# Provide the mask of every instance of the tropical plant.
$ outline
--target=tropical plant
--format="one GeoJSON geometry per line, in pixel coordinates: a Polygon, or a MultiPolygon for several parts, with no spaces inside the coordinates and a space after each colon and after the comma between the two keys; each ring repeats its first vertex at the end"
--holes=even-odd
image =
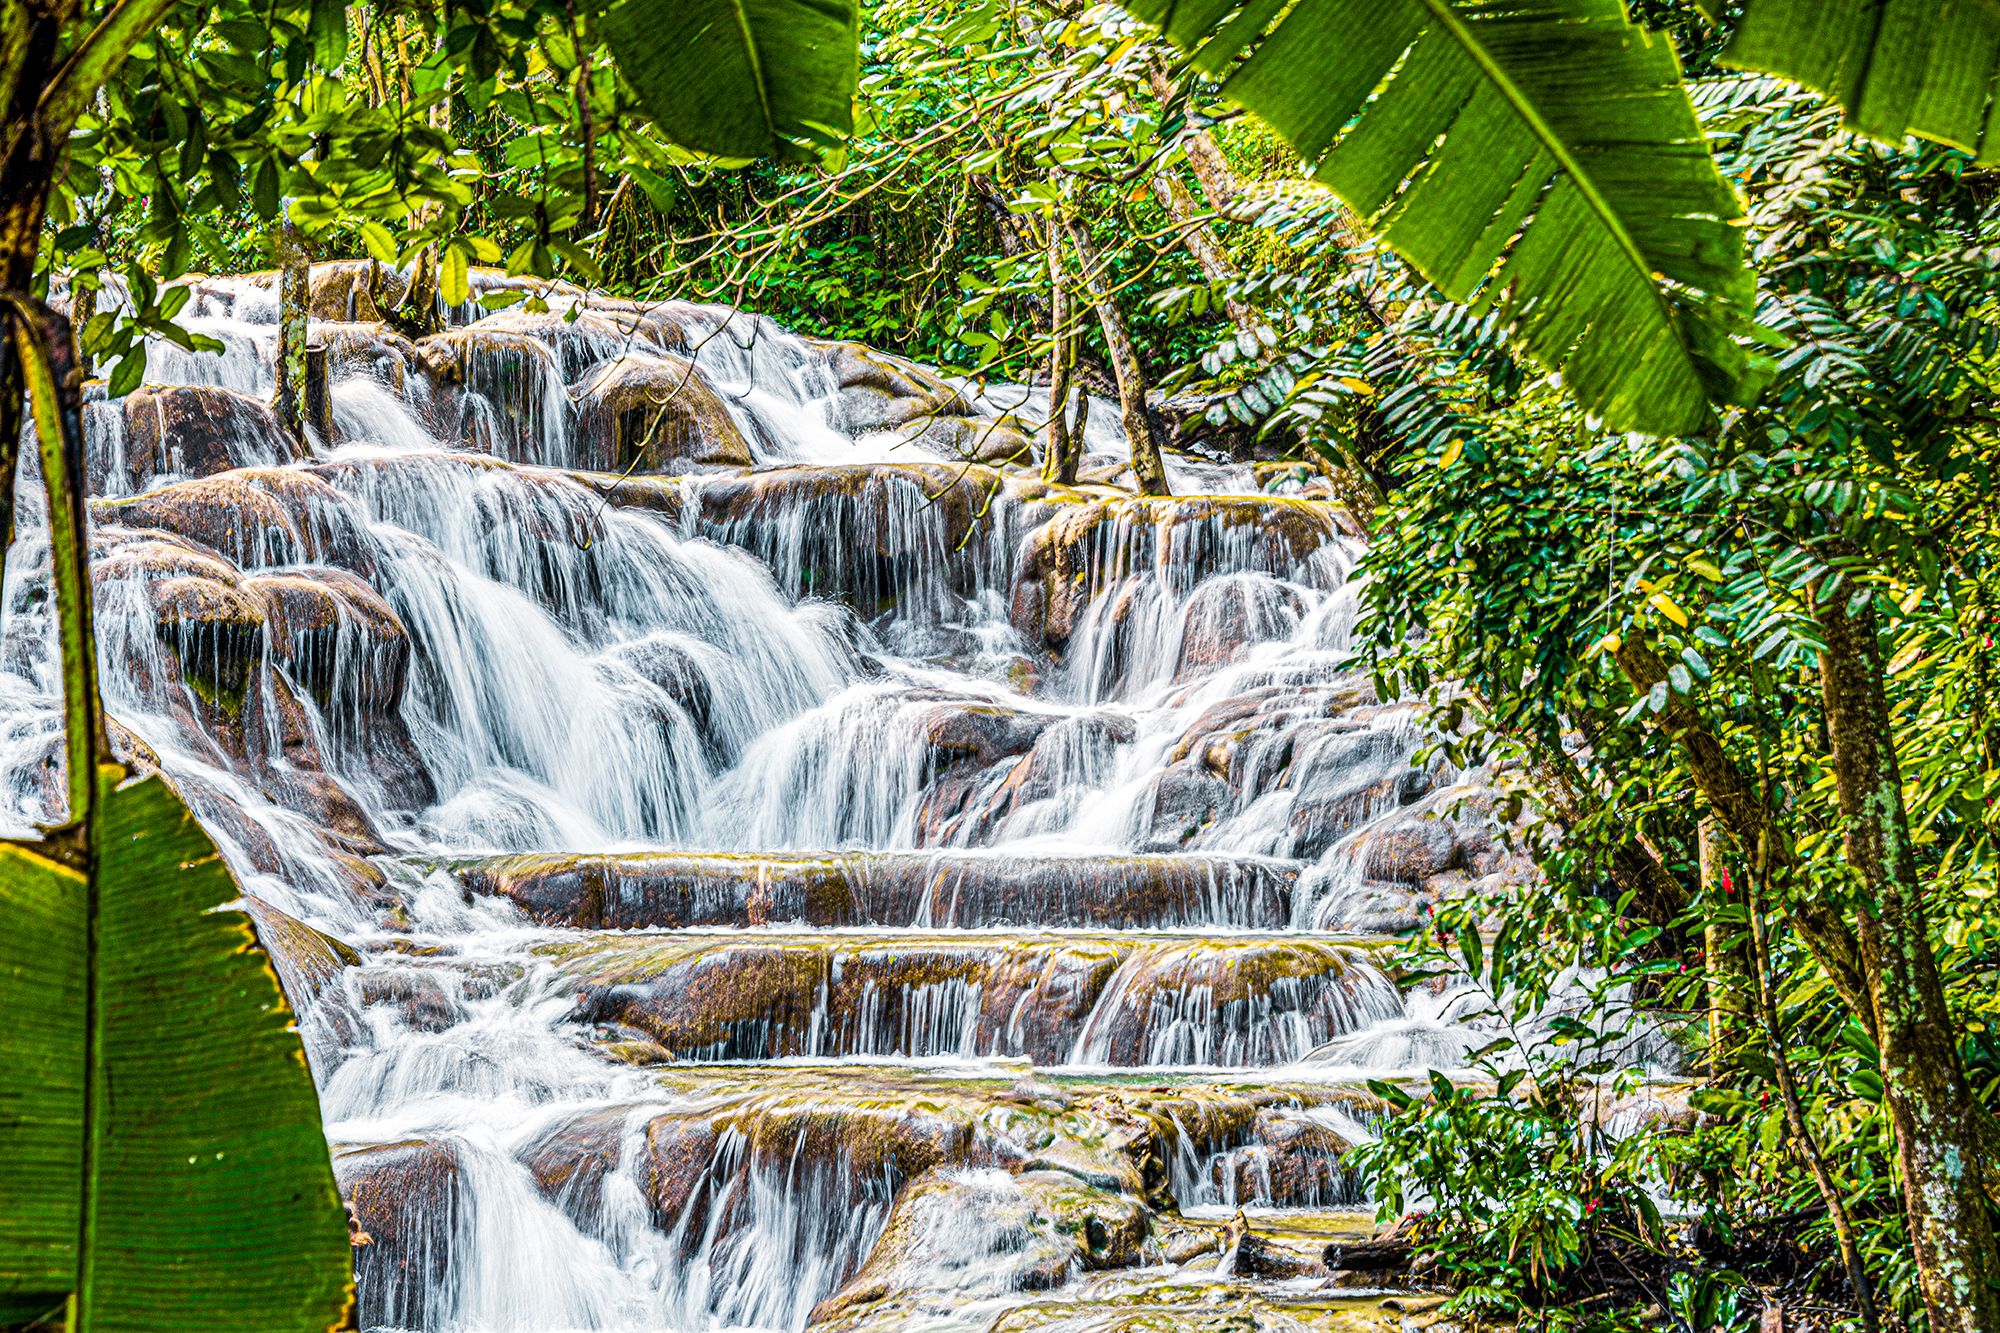
{"type": "Polygon", "coordinates": [[[133,783],[110,757],[95,675],[81,487],[80,409],[74,384],[57,373],[71,339],[62,318],[19,299],[8,308],[12,349],[27,372],[47,493],[65,688],[65,756],[70,820],[37,843],[0,842],[0,995],[13,1019],[8,1061],[0,1074],[0,1177],[7,1185],[0,1221],[0,1324],[62,1322],[74,1333],[98,1330],[327,1329],[341,1324],[352,1300],[347,1233],[302,1046],[270,965],[258,949],[231,875],[177,796],[155,775],[133,783]]]}

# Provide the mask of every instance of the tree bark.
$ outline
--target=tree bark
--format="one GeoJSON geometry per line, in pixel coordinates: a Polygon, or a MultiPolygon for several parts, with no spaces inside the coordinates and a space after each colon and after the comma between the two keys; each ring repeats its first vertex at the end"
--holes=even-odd
{"type": "MultiPolygon", "coordinates": [[[[1604,802],[1569,755],[1518,728],[1503,729],[1527,751],[1527,774],[1546,812],[1566,831],[1603,812],[1604,802]]],[[[1635,839],[1620,839],[1614,847],[1609,871],[1614,885],[1623,893],[1631,892],[1633,912],[1641,919],[1665,929],[1679,916],[1688,901],[1682,886],[1651,851],[1635,839]]]]}
{"type": "Polygon", "coordinates": [[[1155,425],[1145,403],[1145,379],[1129,328],[1102,271],[1098,255],[1084,228],[1072,217],[1063,214],[1059,223],[1068,233],[1087,292],[1096,311],[1118,387],[1122,421],[1131,449],[1133,468],[1142,494],[1153,496],[1171,495],[1155,425]]]}
{"type": "Polygon", "coordinates": [[[1070,325],[1069,278],[1062,257],[1062,231],[1052,222],[1048,228],[1046,248],[1051,285],[1050,382],[1042,472],[1045,481],[1062,485],[1076,484],[1081,441],[1073,436],[1068,423],[1069,403],[1076,348],[1070,325]]]}
{"type": "Polygon", "coordinates": [[[290,216],[288,199],[279,214],[275,251],[278,269],[279,333],[273,406],[279,422],[300,441],[307,440],[307,353],[310,293],[310,261],[304,237],[290,216]]]}
{"type": "Polygon", "coordinates": [[[1850,615],[1843,594],[1815,599],[1814,613],[1824,638],[1820,679],[1844,834],[1844,851],[1864,890],[1857,913],[1857,939],[1877,1017],[1885,1100],[1892,1114],[1905,1204],[1932,1333],[1987,1333],[2000,1328],[2000,1294],[1989,1282],[2000,1274],[2000,1257],[1981,1180],[1983,1131],[1956,1044],[1928,928],[1902,791],[1873,609],[1865,606],[1850,615]]]}
{"type": "MultiPolygon", "coordinates": [[[[1769,825],[1766,811],[1752,784],[1684,696],[1672,695],[1666,707],[1652,718],[1655,726],[1680,746],[1691,773],[1714,814],[1741,847],[1768,845],[1771,868],[1780,871],[1795,861],[1791,847],[1776,828],[1769,825]]],[[[1792,895],[1784,905],[1789,919],[1845,1001],[1872,1036],[1876,1030],[1876,1012],[1855,936],[1840,910],[1834,905],[1792,895]]],[[[1635,689],[1644,694],[1669,677],[1666,663],[1635,634],[1623,638],[1613,656],[1635,689]]]]}
{"type": "MultiPolygon", "coordinates": [[[[1711,920],[1704,928],[1703,942],[1708,1002],[1709,1056],[1712,1077],[1719,1077],[1727,1066],[1727,1052],[1742,1040],[1750,1010],[1747,969],[1740,947],[1731,947],[1724,924],[1711,920]]],[[[1700,879],[1708,900],[1718,903],[1729,899],[1735,886],[1726,867],[1726,834],[1719,820],[1711,815],[1701,819],[1698,831],[1700,879]]]]}
{"type": "Polygon", "coordinates": [[[1255,311],[1234,292],[1234,285],[1240,278],[1240,271],[1223,250],[1221,241],[1207,221],[1201,217],[1202,210],[1192,194],[1170,167],[1164,167],[1153,177],[1153,189],[1160,202],[1180,231],[1184,247],[1196,261],[1206,279],[1221,294],[1225,313],[1239,329],[1254,333],[1260,324],[1255,311]]]}

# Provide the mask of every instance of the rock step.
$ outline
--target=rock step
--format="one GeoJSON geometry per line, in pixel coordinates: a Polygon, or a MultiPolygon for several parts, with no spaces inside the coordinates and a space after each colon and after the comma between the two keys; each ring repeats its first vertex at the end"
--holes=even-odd
{"type": "Polygon", "coordinates": [[[611,855],[520,854],[457,864],[454,871],[467,894],[509,897],[540,924],[603,929],[755,926],[790,922],[814,926],[899,925],[974,929],[1017,924],[1114,929],[1207,926],[1276,930],[1291,922],[1296,865],[1273,859],[1219,855],[1034,855],[963,851],[784,854],[638,853],[611,855]]]}
{"type": "MultiPolygon", "coordinates": [[[[631,1100],[548,1110],[512,1155],[533,1190],[580,1229],[616,1247],[633,1243],[623,1227],[606,1227],[607,1211],[636,1191],[650,1225],[677,1259],[670,1276],[724,1326],[799,1327],[807,1320],[872,1322],[913,1287],[964,1267],[936,1262],[935,1244],[996,1245],[994,1252],[944,1256],[996,1267],[992,1295],[1045,1288],[1049,1276],[1070,1271],[1119,1272],[1160,1263],[1213,1264],[1228,1247],[1227,1220],[1183,1219],[1172,1158],[1227,1149],[1290,1117],[1337,1116],[1356,1124],[1380,1111],[1374,1094],[1349,1084],[1173,1079],[1138,1084],[1105,1079],[846,1067],[669,1069],[631,1100]],[[774,1243],[800,1259],[798,1286],[709,1281],[774,1243]],[[940,1224],[953,1218],[993,1219],[1009,1237],[940,1224]]],[[[444,1270],[464,1217],[506,1164],[448,1135],[335,1145],[336,1171],[359,1224],[374,1240],[360,1255],[370,1273],[364,1323],[423,1327],[429,1276],[444,1270]]],[[[1287,1167],[1274,1180],[1332,1179],[1352,1137],[1274,1138],[1267,1150],[1287,1167]]],[[[1258,1233],[1311,1230],[1310,1223],[1257,1218],[1258,1233]]]]}
{"type": "Polygon", "coordinates": [[[597,935],[545,944],[538,950],[576,987],[573,1020],[592,1025],[611,1053],[637,1063],[858,1057],[1026,1058],[1038,1065],[1109,1067],[1269,1067],[1294,1063],[1333,1038],[1402,1015],[1399,990],[1361,942],[1299,935],[1191,936],[1127,932],[953,932],[865,931],[829,933],[679,931],[659,934],[597,935]]]}

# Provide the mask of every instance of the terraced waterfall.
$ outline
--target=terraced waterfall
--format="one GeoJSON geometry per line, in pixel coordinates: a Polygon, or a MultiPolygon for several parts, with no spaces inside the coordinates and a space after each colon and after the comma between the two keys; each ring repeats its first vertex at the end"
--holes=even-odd
{"type": "MultiPolygon", "coordinates": [[[[365,1327],[382,1330],[1347,1328],[1377,1306],[1326,1286],[1364,1203],[1342,1153],[1369,1130],[1364,1074],[1452,1065],[1482,1040],[1450,991],[1404,994],[1376,960],[1384,934],[1417,924],[1426,902],[1494,876],[1520,875],[1482,816],[1480,776],[1412,766],[1421,733],[1342,664],[1354,612],[1352,524],[1322,492],[1266,469],[1174,458],[1175,500],[1135,498],[1106,408],[1078,489],[1042,485],[1025,453],[1039,406],[1021,389],[976,390],[867,349],[800,338],[740,311],[553,294],[493,315],[473,304],[419,343],[367,322],[365,274],[334,264],[315,272],[313,339],[329,348],[330,414],[307,441],[285,433],[267,408],[276,323],[268,277],[199,280],[189,309],[225,354],[155,349],[146,388],[90,408],[95,580],[107,702],[127,762],[168,775],[222,847],[301,1018],[344,1191],[367,1243],[356,1249],[365,1327]]],[[[4,823],[20,831],[60,815],[55,671],[38,484],[30,474],[7,588],[0,735],[4,823]]]]}

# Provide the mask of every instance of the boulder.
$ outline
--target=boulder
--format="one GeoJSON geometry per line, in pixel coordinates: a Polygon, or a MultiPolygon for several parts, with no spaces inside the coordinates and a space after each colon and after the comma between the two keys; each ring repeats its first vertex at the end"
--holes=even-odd
{"type": "Polygon", "coordinates": [[[600,363],[578,391],[577,462],[582,467],[619,473],[677,474],[698,466],[748,466],[754,461],[750,446],[725,404],[696,365],[677,356],[621,356],[600,363]]]}
{"type": "Polygon", "coordinates": [[[355,1275],[361,1326],[412,1329],[436,1328],[453,1301],[443,1282],[458,1231],[464,1185],[456,1152],[448,1142],[417,1139],[394,1144],[335,1148],[333,1166],[355,1230],[368,1239],[355,1248],[355,1275]]]}
{"type": "Polygon", "coordinates": [[[279,424],[270,406],[258,398],[223,387],[204,385],[142,386],[123,398],[123,448],[113,448],[111,458],[94,452],[90,460],[90,489],[97,494],[129,494],[144,490],[161,477],[207,477],[239,467],[277,466],[305,458],[301,444],[279,424]]]}

